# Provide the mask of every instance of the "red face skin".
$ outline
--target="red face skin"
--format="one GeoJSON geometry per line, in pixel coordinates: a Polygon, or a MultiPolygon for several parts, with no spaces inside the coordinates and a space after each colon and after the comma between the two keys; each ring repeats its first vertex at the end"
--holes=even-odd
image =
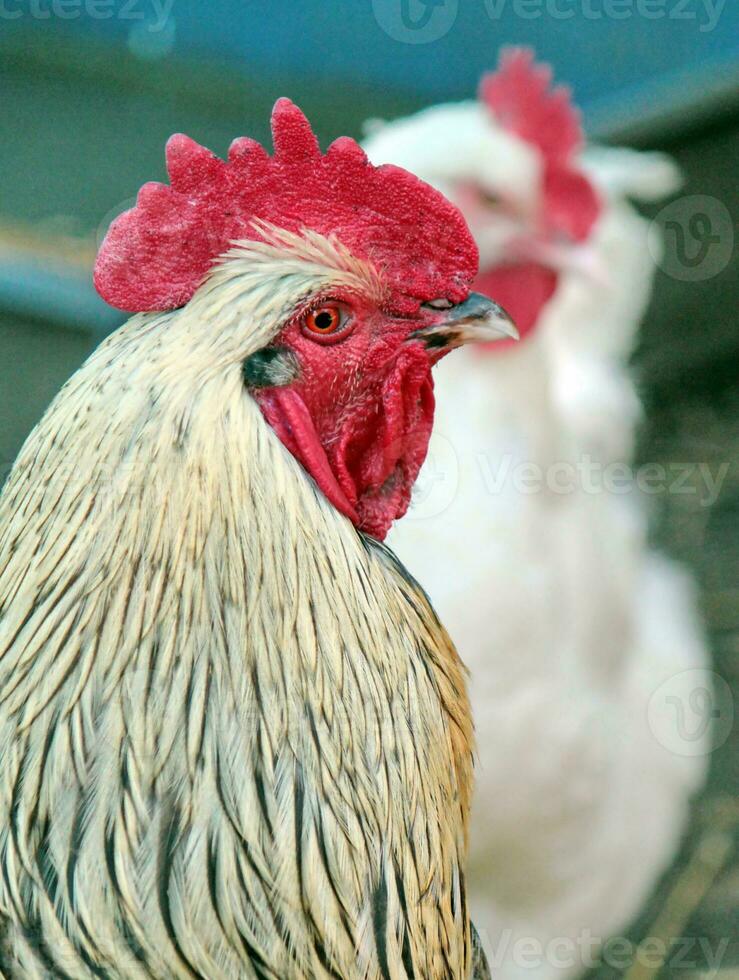
{"type": "MultiPolygon", "coordinates": [[[[542,172],[538,209],[530,232],[543,244],[577,244],[587,241],[604,205],[595,188],[580,167],[577,155],[584,141],[580,118],[567,90],[553,85],[551,68],[535,62],[533,51],[522,47],[503,51],[497,71],[482,76],[479,95],[496,125],[517,136],[539,156],[542,172]]],[[[559,276],[556,270],[536,261],[514,260],[480,269],[474,287],[478,291],[494,298],[512,315],[522,339],[533,332],[546,305],[558,288],[559,276]]],[[[473,186],[461,186],[456,196],[472,227],[488,214],[493,221],[499,209],[506,210],[505,199],[491,203],[488,192],[473,186]]],[[[498,353],[510,348],[510,340],[494,345],[483,345],[486,350],[498,353]]]]}
{"type": "Polygon", "coordinates": [[[434,400],[431,368],[447,351],[443,349],[428,350],[421,340],[409,339],[412,332],[443,320],[444,313],[420,306],[415,316],[399,316],[383,310],[365,297],[333,295],[330,299],[312,303],[292,319],[275,340],[274,346],[291,349],[301,369],[297,379],[286,386],[260,389],[253,393],[265,416],[283,443],[307,470],[328,499],[362,531],[382,541],[394,520],[403,515],[409,505],[412,487],[425,458],[433,424],[434,400]],[[325,306],[339,306],[343,323],[333,335],[317,335],[308,327],[308,314],[325,306]]]}

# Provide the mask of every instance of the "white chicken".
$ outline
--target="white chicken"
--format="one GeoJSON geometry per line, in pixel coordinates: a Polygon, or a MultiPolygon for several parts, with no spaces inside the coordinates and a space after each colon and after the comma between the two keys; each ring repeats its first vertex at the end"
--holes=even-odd
{"type": "Polygon", "coordinates": [[[438,106],[390,124],[373,124],[364,145],[372,161],[402,164],[442,190],[463,209],[481,251],[479,291],[494,294],[512,315],[525,339],[503,350],[469,349],[444,365],[437,378],[438,423],[414,508],[390,535],[390,545],[425,586],[469,668],[479,753],[469,869],[472,907],[495,976],[574,976],[589,966],[601,942],[628,925],[671,860],[686,822],[690,797],[702,784],[710,742],[706,725],[689,733],[675,727],[690,691],[710,688],[707,656],[689,576],[647,546],[644,501],[627,477],[640,405],[626,362],[649,298],[655,263],[647,243],[647,224],[627,199],[658,199],[680,183],[674,164],[664,155],[605,148],[582,151],[580,122],[566,89],[551,89],[549,69],[535,65],[530,51],[505,51],[497,72],[483,78],[479,101],[438,106]]]}

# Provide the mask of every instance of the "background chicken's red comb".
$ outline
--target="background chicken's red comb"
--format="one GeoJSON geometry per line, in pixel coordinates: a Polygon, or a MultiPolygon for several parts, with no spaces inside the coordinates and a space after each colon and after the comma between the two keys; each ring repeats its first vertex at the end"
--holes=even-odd
{"type": "Polygon", "coordinates": [[[306,226],[323,234],[334,233],[354,255],[374,261],[394,294],[393,301],[401,310],[441,296],[456,302],[465,298],[477,269],[478,252],[461,213],[439,193],[408,172],[390,165],[374,167],[356,142],[342,136],[323,155],[306,117],[290,100],[279,99],[271,115],[274,155],[270,157],[260,144],[248,138],[236,139],[230,149],[227,163],[184,135],[174,135],[167,144],[167,165],[171,186],[149,182],[140,190],[136,207],[119,216],[112,224],[98,254],[94,277],[99,294],[112,305],[130,312],[172,309],[186,304],[207,275],[215,259],[227,251],[234,240],[259,238],[251,222],[257,217],[292,232],[306,226]]]}
{"type": "Polygon", "coordinates": [[[492,111],[499,124],[539,150],[543,160],[542,176],[541,223],[546,232],[583,242],[589,235],[601,211],[602,203],[591,182],[579,168],[574,156],[584,143],[579,113],[572,103],[569,90],[565,87],[551,88],[551,68],[534,63],[534,52],[523,47],[503,50],[498,70],[483,77],[480,86],[480,97],[492,111]]]}
{"type": "Polygon", "coordinates": [[[570,90],[563,86],[551,88],[552,73],[548,66],[535,63],[533,50],[525,48],[509,48],[503,50],[497,71],[484,75],[480,85],[480,97],[493,112],[502,126],[540,149],[545,158],[552,164],[564,163],[582,146],[583,138],[579,112],[572,104],[570,90]]]}

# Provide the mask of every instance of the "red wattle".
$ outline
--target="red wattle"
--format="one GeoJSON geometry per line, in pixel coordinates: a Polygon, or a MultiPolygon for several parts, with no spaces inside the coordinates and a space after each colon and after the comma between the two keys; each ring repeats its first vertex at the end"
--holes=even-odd
{"type": "Polygon", "coordinates": [[[305,402],[296,391],[290,388],[275,388],[258,396],[262,412],[282,442],[312,477],[329,501],[342,513],[356,524],[359,520],[355,507],[339,484],[333,472],[305,402]]]}
{"type": "MultiPolygon", "coordinates": [[[[404,346],[382,365],[375,378],[366,378],[365,388],[345,404],[330,399],[331,411],[317,403],[316,390],[299,386],[265,389],[254,393],[264,416],[285,446],[310,475],[329,501],[361,531],[380,540],[385,538],[393,522],[405,513],[409,505],[413,486],[426,456],[433,423],[434,403],[431,361],[424,347],[417,343],[404,346]]],[[[319,392],[325,393],[325,387],[319,383],[319,392]]]]}
{"type": "MultiPolygon", "coordinates": [[[[536,326],[545,305],[551,298],[556,290],[558,278],[553,270],[534,263],[523,263],[489,268],[481,271],[474,283],[474,289],[496,300],[511,316],[516,324],[521,339],[525,338],[536,326]]],[[[510,348],[517,342],[505,340],[482,345],[483,349],[492,353],[499,353],[510,348]]]]}

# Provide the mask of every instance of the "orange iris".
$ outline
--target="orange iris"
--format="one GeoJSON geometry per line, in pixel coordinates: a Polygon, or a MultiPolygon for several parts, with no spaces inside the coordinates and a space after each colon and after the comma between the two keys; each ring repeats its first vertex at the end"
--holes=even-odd
{"type": "Polygon", "coordinates": [[[308,330],[315,333],[323,335],[331,334],[340,328],[342,321],[342,316],[340,308],[334,305],[323,306],[311,311],[306,315],[305,324],[308,330]]]}

